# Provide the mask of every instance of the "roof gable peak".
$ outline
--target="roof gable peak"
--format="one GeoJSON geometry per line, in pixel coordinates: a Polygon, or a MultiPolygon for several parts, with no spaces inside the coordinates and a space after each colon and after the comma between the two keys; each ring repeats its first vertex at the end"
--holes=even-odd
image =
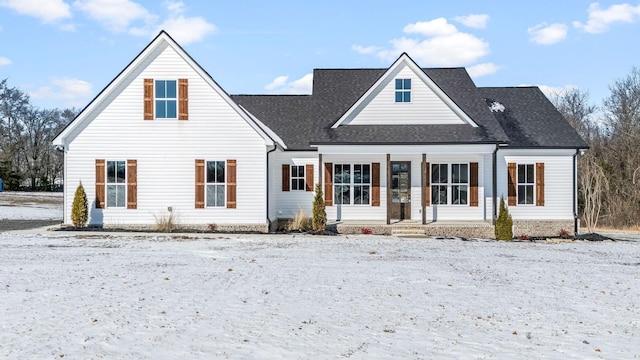
{"type": "MultiPolygon", "coordinates": [[[[330,127],[334,129],[345,125],[394,125],[409,124],[418,125],[467,124],[473,127],[479,127],[426,73],[407,53],[403,52],[393,63],[363,95],[330,127]],[[397,106],[401,103],[411,103],[416,106],[402,108],[401,110],[406,116],[398,116],[393,119],[379,117],[375,119],[366,115],[368,105],[375,101],[379,101],[376,106],[397,106]],[[413,85],[409,82],[408,95],[399,101],[397,83],[394,87],[392,80],[398,76],[402,78],[415,79],[419,82],[413,85]],[[447,113],[446,119],[440,119],[434,116],[430,117],[428,115],[431,110],[447,113]],[[395,95],[395,104],[393,100],[395,95]],[[421,101],[412,101],[416,99],[421,101]]],[[[397,107],[394,111],[399,115],[397,107]]]]}

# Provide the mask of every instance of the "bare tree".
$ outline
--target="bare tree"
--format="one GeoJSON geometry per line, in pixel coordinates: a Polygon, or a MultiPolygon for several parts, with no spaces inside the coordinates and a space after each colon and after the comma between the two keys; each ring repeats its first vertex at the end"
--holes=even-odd
{"type": "Polygon", "coordinates": [[[638,174],[640,167],[640,157],[638,151],[640,147],[640,69],[634,68],[625,78],[615,81],[610,88],[610,96],[603,102],[603,111],[605,115],[606,134],[607,136],[603,145],[602,161],[605,173],[609,179],[610,191],[606,193],[605,202],[610,225],[618,227],[627,227],[640,225],[640,186],[638,186],[638,174]]]}
{"type": "Polygon", "coordinates": [[[598,163],[598,159],[594,152],[587,152],[581,160],[582,166],[579,178],[579,185],[581,196],[583,200],[583,218],[585,225],[590,233],[596,228],[600,217],[605,193],[609,190],[609,181],[603,169],[598,163]]]}

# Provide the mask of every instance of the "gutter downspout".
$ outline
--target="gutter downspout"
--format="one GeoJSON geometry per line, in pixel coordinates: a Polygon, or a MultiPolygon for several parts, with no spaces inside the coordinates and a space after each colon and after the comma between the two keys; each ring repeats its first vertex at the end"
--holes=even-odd
{"type": "Polygon", "coordinates": [[[63,219],[62,223],[64,224],[66,220],[67,210],[67,172],[67,147],[65,142],[65,145],[55,146],[55,150],[63,153],[63,181],[62,185],[63,193],[63,219]]]}
{"type": "Polygon", "coordinates": [[[492,224],[495,225],[497,216],[497,153],[499,149],[499,144],[496,144],[496,147],[493,153],[492,158],[492,187],[493,185],[492,193],[492,197],[493,205],[492,210],[493,214],[492,219],[492,224]]]}
{"type": "Polygon", "coordinates": [[[577,149],[576,148],[576,152],[573,156],[573,205],[574,227],[574,237],[578,232],[579,228],[578,227],[578,223],[577,202],[578,201],[577,196],[577,156],[581,150],[577,149]]]}
{"type": "Polygon", "coordinates": [[[271,221],[269,217],[269,213],[270,207],[269,208],[270,200],[269,195],[270,197],[269,189],[270,185],[269,180],[270,176],[269,157],[270,153],[274,152],[277,148],[277,145],[273,144],[273,149],[267,151],[266,156],[266,218],[268,223],[268,227],[269,227],[268,231],[271,231],[271,221]]]}

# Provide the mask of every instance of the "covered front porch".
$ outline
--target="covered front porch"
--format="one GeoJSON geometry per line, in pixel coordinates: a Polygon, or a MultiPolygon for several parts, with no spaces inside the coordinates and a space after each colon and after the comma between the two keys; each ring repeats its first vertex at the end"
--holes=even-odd
{"type": "Polygon", "coordinates": [[[493,159],[495,144],[446,146],[442,145],[382,145],[320,146],[318,158],[320,166],[319,181],[323,186],[327,219],[346,232],[360,232],[353,225],[369,224],[388,234],[391,230],[416,232],[428,235],[438,235],[440,227],[448,229],[470,224],[464,234],[492,235],[494,171],[495,167],[493,159]],[[383,228],[376,225],[390,225],[383,228]]]}

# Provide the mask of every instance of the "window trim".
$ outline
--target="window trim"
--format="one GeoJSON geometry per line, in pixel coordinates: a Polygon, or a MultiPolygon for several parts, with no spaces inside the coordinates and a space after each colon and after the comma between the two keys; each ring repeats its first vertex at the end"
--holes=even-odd
{"type": "Polygon", "coordinates": [[[412,78],[395,78],[395,85],[394,98],[395,102],[400,104],[405,103],[412,103],[412,78]],[[398,99],[400,95],[400,100],[398,99]]]}
{"type": "Polygon", "coordinates": [[[127,160],[105,160],[105,191],[105,200],[104,202],[105,208],[123,209],[127,209],[128,189],[128,177],[127,160]],[[110,186],[123,187],[124,189],[122,205],[118,207],[118,194],[116,189],[116,205],[109,205],[109,190],[110,186]],[[118,169],[118,163],[122,163],[124,170],[123,182],[109,182],[109,163],[115,163],[115,172],[114,176],[117,181],[117,175],[118,169]]]}
{"type": "Polygon", "coordinates": [[[516,176],[515,180],[516,194],[516,202],[517,206],[536,206],[536,201],[537,197],[536,190],[537,185],[536,170],[536,163],[516,163],[516,176]],[[525,190],[524,198],[525,202],[520,203],[520,188],[522,185],[525,189],[531,187],[531,202],[527,204],[526,199],[527,191],[525,190]],[[521,166],[525,167],[525,173],[524,177],[525,182],[520,182],[520,168],[521,166]],[[528,167],[531,167],[532,174],[531,176],[532,182],[527,182],[528,167]]]}
{"type": "Polygon", "coordinates": [[[154,81],[153,104],[154,102],[154,119],[165,119],[174,120],[178,119],[179,115],[179,92],[178,79],[153,79],[154,81]],[[165,96],[167,92],[167,83],[172,81],[175,85],[175,98],[169,97],[157,97],[158,85],[159,82],[163,82],[165,85],[165,96]],[[175,106],[175,117],[164,116],[166,117],[159,117],[158,112],[160,108],[158,105],[158,101],[165,101],[164,111],[166,116],[167,110],[167,105],[169,101],[174,102],[175,106]]]}
{"type": "MultiPolygon", "coordinates": [[[[471,206],[471,162],[429,162],[429,188],[431,197],[430,198],[430,205],[451,206],[471,206]],[[454,182],[453,175],[453,170],[454,166],[460,166],[462,165],[466,165],[466,182],[454,182]],[[466,186],[466,203],[454,203],[454,192],[453,188],[457,186],[466,186]],[[435,172],[433,167],[446,165],[447,169],[447,177],[446,182],[435,181],[433,177],[435,172]],[[436,186],[446,186],[446,193],[447,203],[440,203],[438,199],[435,197],[438,192],[434,191],[436,186]]],[[[438,174],[440,174],[440,170],[439,168],[438,174]]]]}
{"type": "Polygon", "coordinates": [[[333,172],[332,177],[333,201],[333,205],[362,207],[363,206],[373,206],[373,182],[372,173],[373,167],[372,163],[333,163],[332,168],[333,172]],[[337,166],[349,166],[349,182],[336,182],[337,166]],[[355,201],[356,187],[361,187],[363,188],[368,187],[368,192],[367,203],[362,203],[356,204],[355,201]],[[349,203],[347,204],[338,201],[337,195],[340,193],[337,190],[338,186],[347,186],[349,193],[349,203]],[[355,177],[356,166],[360,166],[361,168],[360,182],[356,182],[355,177]],[[364,171],[366,165],[368,168],[368,182],[364,182],[364,171]]]}
{"type": "Polygon", "coordinates": [[[290,177],[289,181],[290,185],[290,191],[306,191],[306,165],[300,165],[290,164],[290,177]],[[298,186],[301,179],[302,181],[302,187],[298,186]],[[298,169],[297,170],[294,176],[294,168],[298,169]],[[300,175],[300,170],[302,170],[302,175],[300,175]],[[295,182],[296,186],[293,186],[295,182]]]}
{"type": "Polygon", "coordinates": [[[228,178],[228,167],[227,169],[228,161],[226,160],[205,160],[204,165],[204,208],[227,208],[228,178]],[[216,181],[210,182],[208,178],[209,174],[208,167],[209,169],[209,163],[218,163],[220,162],[224,163],[224,182],[218,182],[216,181]],[[209,186],[222,186],[224,191],[222,204],[210,205],[208,201],[209,197],[209,186]]]}

